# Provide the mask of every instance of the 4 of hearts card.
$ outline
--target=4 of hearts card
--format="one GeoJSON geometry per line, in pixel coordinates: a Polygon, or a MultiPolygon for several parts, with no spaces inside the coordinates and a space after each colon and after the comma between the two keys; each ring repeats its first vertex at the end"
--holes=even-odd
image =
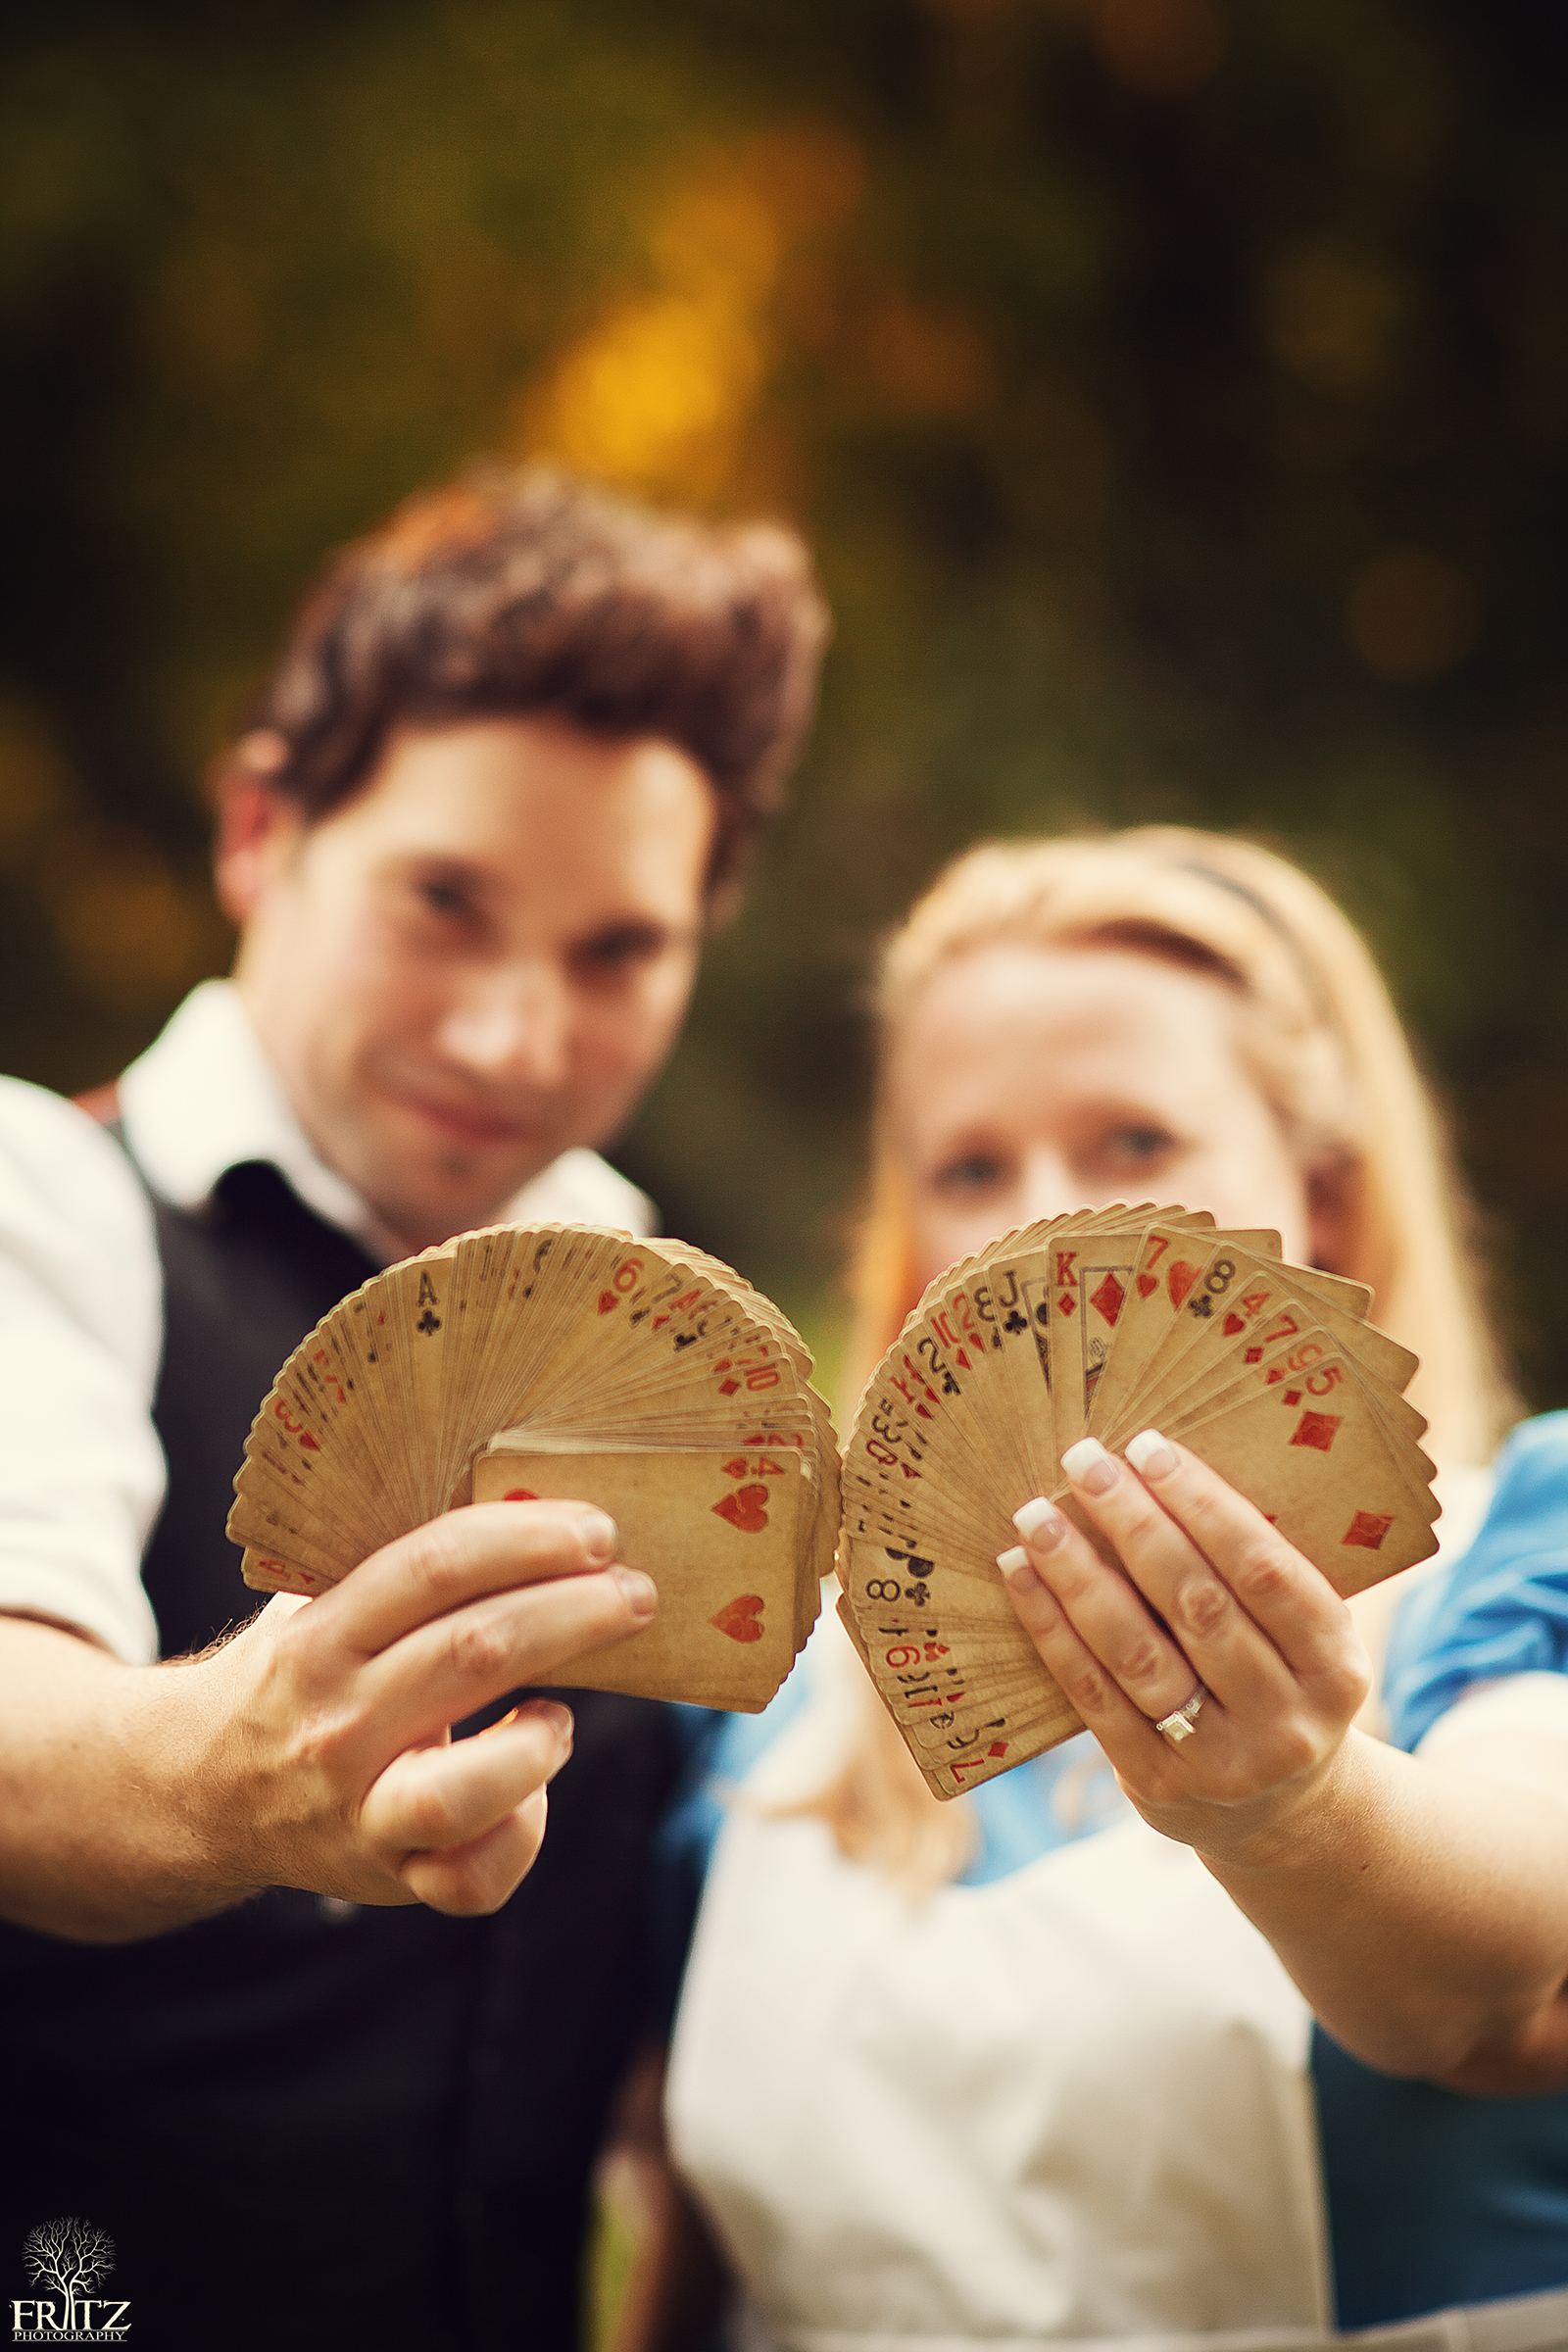
{"type": "Polygon", "coordinates": [[[1015,1541],[1010,1512],[1036,1494],[1072,1504],[1059,1456],[1088,1434],[1116,1450],[1148,1425],[1180,1440],[1264,1513],[1347,1596],[1434,1553],[1433,1465],[1418,1445],[1426,1425],[1402,1397],[1417,1360],[1365,1319],[1371,1294],[1362,1286],[1281,1262],[1276,1234],[1219,1231],[1209,1216],[1149,1206],[1074,1214],[1014,1232],[932,1283],[867,1384],[845,1448],[839,1610],[882,1698],[933,1791],[945,1799],[1029,1758],[1082,1728],[1013,1615],[995,1559],[1015,1541]]]}
{"type": "Polygon", "coordinates": [[[552,1682],[757,1712],[774,1694],[816,1620],[820,1579],[832,1568],[839,1524],[839,1459],[827,1407],[809,1387],[810,1356],[784,1316],[730,1269],[676,1241],[640,1242],[597,1227],[500,1227],[465,1236],[376,1275],[327,1315],[283,1365],[249,1437],[227,1527],[253,1588],[317,1595],[395,1537],[467,1501],[561,1496],[600,1503],[619,1525],[622,1557],[653,1575],[662,1602],[653,1625],[612,1648],[564,1663],[552,1682]]]}

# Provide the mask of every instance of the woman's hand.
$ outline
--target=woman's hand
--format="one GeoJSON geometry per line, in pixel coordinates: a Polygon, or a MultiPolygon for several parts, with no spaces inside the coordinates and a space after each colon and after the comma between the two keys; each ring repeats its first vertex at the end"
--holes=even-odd
{"type": "Polygon", "coordinates": [[[1103,1747],[1128,1794],[1153,1828],[1190,1845],[1270,1941],[1328,2032],[1371,2067],[1507,2096],[1561,2088],[1568,2080],[1568,1813],[1559,1765],[1525,1753],[1556,1742],[1480,1741],[1431,1765],[1348,1729],[1371,1682],[1367,1659],[1348,1609],[1324,1577],[1253,1508],[1185,1448],[1149,1430],[1130,1442],[1124,1463],[1088,1439],[1063,1454],[1075,1505],[1122,1566],[1110,1565],[1062,1512],[1038,1499],[1015,1514],[1023,1544],[1000,1560],[1016,1610],[1043,1659],[1103,1747]],[[1177,1740],[1155,1729],[1202,1688],[1189,1736],[1177,1740]]]}
{"type": "Polygon", "coordinates": [[[1265,1863],[1334,1773],[1348,1729],[1371,1687],[1368,1660],[1346,1605],[1322,1575],[1255,1509],[1186,1449],[1148,1430],[1131,1441],[1121,1463],[1094,1439],[1082,1440],[1061,1457],[1076,1500],[1122,1565],[1109,1565],[1063,1513],[1043,1499],[1027,1503],[1014,1517],[1023,1543],[999,1559],[1017,1613],[1040,1655],[1109,1757],[1127,1793],[1152,1825],[1212,1859],[1265,1863]],[[1202,1691],[1188,1734],[1174,1738],[1154,1728],[1202,1691]]]}

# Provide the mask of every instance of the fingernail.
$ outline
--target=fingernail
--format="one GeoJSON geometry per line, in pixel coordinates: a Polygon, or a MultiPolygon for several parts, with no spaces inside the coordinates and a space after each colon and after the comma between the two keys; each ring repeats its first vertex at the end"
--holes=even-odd
{"type": "Polygon", "coordinates": [[[1013,1523],[1019,1534],[1037,1551],[1048,1552],[1060,1544],[1066,1532],[1066,1521],[1051,1502],[1042,1497],[1037,1497],[1023,1504],[1013,1515],[1013,1523]]]}
{"type": "Polygon", "coordinates": [[[1139,1433],[1127,1443],[1124,1451],[1127,1459],[1138,1473],[1146,1479],[1157,1480],[1170,1474],[1178,1465],[1178,1455],[1158,1431],[1152,1428],[1139,1433]]]}
{"type": "Polygon", "coordinates": [[[574,1719],[569,1707],[555,1701],[542,1700],[534,1703],[535,1710],[557,1735],[559,1752],[554,1762],[548,1766],[547,1777],[551,1781],[571,1757],[574,1744],[574,1719]]]}
{"type": "Polygon", "coordinates": [[[997,1565],[1010,1586],[1021,1594],[1041,1589],[1043,1581],[1034,1567],[1027,1551],[1021,1544],[1009,1548],[997,1555],[997,1565]]]}
{"type": "Polygon", "coordinates": [[[617,1565],[611,1571],[613,1578],[635,1615],[645,1619],[653,1617],[658,1605],[658,1591],[652,1579],[641,1571],[617,1565]]]}
{"type": "Polygon", "coordinates": [[[580,1530],[589,1559],[595,1562],[608,1562],[613,1558],[619,1543],[618,1529],[611,1516],[600,1509],[590,1507],[583,1512],[580,1524],[580,1530]]]}
{"type": "Polygon", "coordinates": [[[1118,1465],[1098,1439],[1086,1437],[1073,1445],[1061,1455],[1061,1465],[1071,1480],[1088,1494],[1097,1495],[1107,1493],[1119,1476],[1118,1465]]]}

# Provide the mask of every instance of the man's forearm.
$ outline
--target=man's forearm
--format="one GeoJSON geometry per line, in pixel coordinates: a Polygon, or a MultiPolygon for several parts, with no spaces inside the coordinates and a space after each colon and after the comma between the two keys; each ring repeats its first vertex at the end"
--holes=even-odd
{"type": "Polygon", "coordinates": [[[128,1668],[70,1632],[21,1618],[0,1618],[0,1915],[13,1923],[82,1941],[115,1942],[154,1934],[227,1907],[256,1889],[233,1882],[204,1821],[205,1743],[201,1732],[201,1667],[187,1664],[128,1668]]]}
{"type": "Polygon", "coordinates": [[[1498,1753],[1494,1775],[1478,1751],[1475,1766],[1428,1765],[1352,1732],[1320,1796],[1267,1841],[1204,1859],[1212,1873],[1275,1947],[1325,2028],[1351,2052],[1385,2072],[1447,2081],[1470,2089],[1550,2088],[1551,2051],[1568,2045],[1555,2015],[1559,1990],[1568,1975],[1568,1804],[1512,1753],[1498,1753]]]}
{"type": "Polygon", "coordinates": [[[449,1729],[518,1687],[550,1683],[565,1660],[629,1638],[653,1619],[658,1595],[650,1578],[615,1561],[615,1526],[591,1505],[532,1501],[472,1506],[397,1539],[317,1601],[276,1596],[225,1643],[199,1658],[149,1668],[126,1668],[69,1632],[30,1620],[0,1618],[0,1918],[85,1941],[128,1940],[220,1910],[270,1884],[378,1905],[423,1904],[462,1917],[495,1910],[531,1867],[545,1830],[548,1784],[571,1752],[570,1711],[552,1700],[525,1700],[479,1738],[452,1742],[449,1729]]]}

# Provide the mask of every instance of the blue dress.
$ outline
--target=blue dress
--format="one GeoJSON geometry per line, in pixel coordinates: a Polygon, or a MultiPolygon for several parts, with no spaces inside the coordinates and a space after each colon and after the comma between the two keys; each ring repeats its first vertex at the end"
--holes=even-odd
{"type": "MultiPolygon", "coordinates": [[[[1378,2075],[1316,2033],[1312,2060],[1336,2282],[1338,2326],[1350,2328],[1568,2284],[1568,2094],[1533,2099],[1482,2099],[1378,2075]]],[[[1568,1412],[1525,1424],[1501,1452],[1492,1507],[1473,1546],[1409,1596],[1396,1624],[1385,1683],[1393,1742],[1409,1750],[1468,1688],[1525,1672],[1568,1673],[1568,1412]]],[[[972,1792],[979,1840],[963,1884],[995,1881],[1116,1819],[1125,1803],[1096,1744],[1085,1735],[972,1792]]],[[[690,1879],[699,1878],[723,1815],[713,1788],[737,1783],[808,1697],[805,1678],[797,1673],[761,1717],[731,1717],[695,1761],[689,1794],[666,1825],[666,1859],[690,1879]]]]}
{"type": "MultiPolygon", "coordinates": [[[[1526,2099],[1479,2097],[1378,2075],[1317,2033],[1312,2054],[1341,2327],[1368,2326],[1445,2307],[1528,2293],[1568,2283],[1568,2093],[1526,2099]]],[[[1472,1547],[1409,1596],[1396,1623],[1385,1678],[1391,1740],[1407,1751],[1468,1689],[1521,1673],[1568,1673],[1568,1412],[1525,1423],[1502,1449],[1492,1506],[1472,1547]]]]}

